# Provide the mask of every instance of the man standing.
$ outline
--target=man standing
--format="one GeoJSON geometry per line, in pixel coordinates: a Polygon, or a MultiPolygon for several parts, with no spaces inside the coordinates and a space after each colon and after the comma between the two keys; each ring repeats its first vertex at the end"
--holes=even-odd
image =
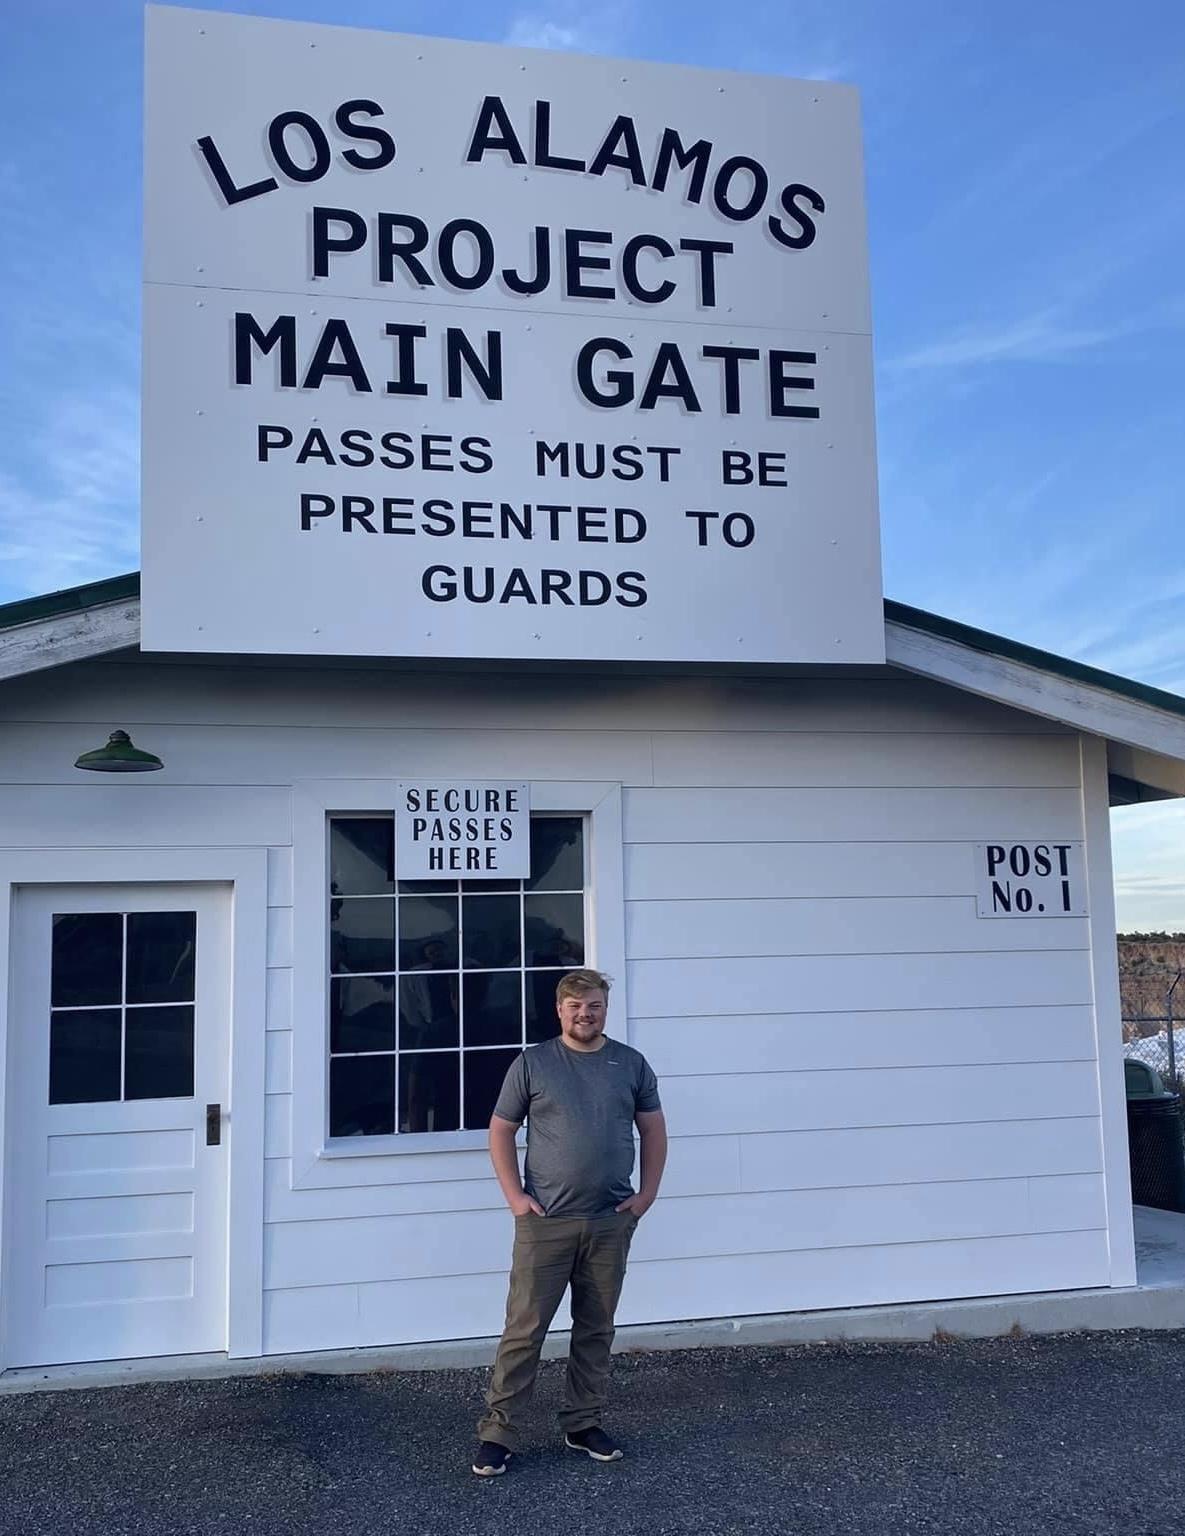
{"type": "Polygon", "coordinates": [[[604,1036],[610,982],[595,970],[579,969],[564,975],[557,988],[558,1037],[524,1051],[510,1067],[490,1124],[490,1157],[516,1226],[505,1327],[487,1394],[487,1412],[477,1425],[480,1442],[472,1469],[478,1476],[500,1476],[517,1444],[520,1417],[533,1389],[543,1339],[566,1288],[571,1287],[572,1331],[564,1399],[559,1417],[566,1445],[604,1463],[620,1459],[622,1451],[600,1425],[608,1384],[615,1315],[634,1229],[656,1198],[666,1156],[666,1134],[655,1075],[640,1052],[604,1036]],[[528,1123],[525,1187],[519,1176],[514,1135],[525,1117],[528,1123]],[[632,1189],[635,1124],[641,1139],[640,1188],[632,1189]]]}

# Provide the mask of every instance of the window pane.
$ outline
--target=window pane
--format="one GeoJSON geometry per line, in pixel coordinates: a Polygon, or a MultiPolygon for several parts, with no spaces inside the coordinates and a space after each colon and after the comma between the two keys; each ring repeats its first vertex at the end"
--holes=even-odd
{"type": "Polygon", "coordinates": [[[391,1134],[395,1127],[395,1056],[336,1057],[330,1061],[330,1137],[391,1134]]]}
{"type": "Polygon", "coordinates": [[[530,966],[560,966],[567,969],[584,965],[583,913],[583,897],[575,895],[529,895],[524,898],[525,965],[530,966]]]}
{"type": "Polygon", "coordinates": [[[195,999],[195,962],[196,916],[194,912],[142,912],[127,914],[126,1000],[129,1004],[191,1002],[195,999]]]}
{"type": "Polygon", "coordinates": [[[400,899],[400,969],[407,971],[452,970],[458,968],[458,898],[454,895],[409,897],[400,899]]]}
{"type": "Polygon", "coordinates": [[[560,1034],[560,1030],[556,1006],[556,988],[564,970],[527,972],[526,977],[526,1040],[528,1044],[535,1044],[560,1034]]]}
{"type": "Polygon", "coordinates": [[[330,822],[330,890],[333,895],[387,894],[394,891],[394,824],[391,818],[335,818],[330,822]]]}
{"type": "Polygon", "coordinates": [[[508,1069],[519,1053],[518,1048],[508,1050],[476,1051],[465,1051],[464,1125],[468,1129],[479,1129],[488,1126],[499,1093],[508,1069]]]}
{"type": "Polygon", "coordinates": [[[75,1011],[51,1014],[49,1103],[54,1104],[116,1101],[120,1099],[120,1009],[75,1011]]]}
{"type": "Polygon", "coordinates": [[[335,899],[330,902],[330,968],[335,973],[394,971],[395,967],[395,900],[371,899],[335,899]]]}
{"type": "Polygon", "coordinates": [[[474,894],[505,892],[519,892],[521,881],[514,879],[492,879],[490,880],[469,880],[461,882],[461,892],[474,894]]]}
{"type": "Polygon", "coordinates": [[[459,1129],[459,1052],[443,1052],[435,1054],[401,1056],[399,1060],[399,1132],[443,1131],[459,1129]]]}
{"type": "Polygon", "coordinates": [[[517,969],[512,972],[481,973],[472,971],[463,977],[464,1033],[466,1045],[518,1044],[523,1040],[522,1023],[521,972],[517,969]]]}
{"type": "Polygon", "coordinates": [[[124,1099],[139,1099],[192,1097],[194,1089],[194,1008],[190,1005],[127,1009],[126,1015],[125,1076],[124,1099]]]}
{"type": "Polygon", "coordinates": [[[121,1003],[123,919],[120,913],[54,914],[52,932],[51,1002],[53,1006],[92,1006],[121,1003]]]}
{"type": "Polygon", "coordinates": [[[459,1042],[458,973],[427,973],[404,975],[399,979],[399,1047],[401,1051],[457,1046],[459,1042]]]}
{"type": "Polygon", "coordinates": [[[333,1053],[363,1051],[394,1050],[396,1043],[395,1018],[395,980],[393,976],[379,977],[364,976],[332,980],[330,987],[330,1048],[333,1053]]]}
{"type": "Polygon", "coordinates": [[[456,879],[426,879],[422,880],[399,880],[398,885],[398,890],[401,895],[408,894],[444,895],[455,894],[458,887],[456,879]]]}
{"type": "Polygon", "coordinates": [[[521,952],[520,935],[520,906],[518,895],[467,896],[462,899],[465,968],[499,968],[519,965],[521,952]]]}
{"type": "Polygon", "coordinates": [[[579,891],[584,889],[583,850],[583,820],[579,817],[541,817],[530,820],[531,855],[531,874],[527,884],[527,890],[556,890],[579,891]]]}

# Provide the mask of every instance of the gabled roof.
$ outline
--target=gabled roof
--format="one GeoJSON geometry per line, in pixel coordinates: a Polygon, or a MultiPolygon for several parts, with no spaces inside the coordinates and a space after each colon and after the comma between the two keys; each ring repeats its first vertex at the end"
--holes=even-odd
{"type": "MultiPolygon", "coordinates": [[[[886,662],[891,666],[980,695],[1109,740],[1112,772],[1122,799],[1144,798],[1142,788],[1156,796],[1185,794],[1185,698],[907,605],[885,600],[886,662]]],[[[140,575],[131,573],[0,606],[0,679],[139,646],[140,575]]]]}

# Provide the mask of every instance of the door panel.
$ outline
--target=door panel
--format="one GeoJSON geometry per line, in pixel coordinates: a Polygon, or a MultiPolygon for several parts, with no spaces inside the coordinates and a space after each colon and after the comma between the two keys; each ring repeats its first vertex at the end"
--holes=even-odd
{"type": "Polygon", "coordinates": [[[18,891],[14,919],[14,1004],[10,1025],[10,1246],[5,1277],[10,1364],[26,1365],[222,1350],[226,1348],[226,1198],[228,1139],[208,1147],[205,1130],[208,1103],[227,1111],[230,887],[207,885],[25,887],[18,891]]]}

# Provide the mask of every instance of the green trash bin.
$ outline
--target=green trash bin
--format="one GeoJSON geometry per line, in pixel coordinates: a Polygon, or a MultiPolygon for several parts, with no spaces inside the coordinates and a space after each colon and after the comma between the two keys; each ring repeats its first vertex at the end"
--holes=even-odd
{"type": "Polygon", "coordinates": [[[1159,1074],[1142,1060],[1126,1059],[1125,1076],[1132,1195],[1133,1203],[1185,1213],[1185,1142],[1183,1138],[1180,1095],[1167,1091],[1159,1074]]]}

